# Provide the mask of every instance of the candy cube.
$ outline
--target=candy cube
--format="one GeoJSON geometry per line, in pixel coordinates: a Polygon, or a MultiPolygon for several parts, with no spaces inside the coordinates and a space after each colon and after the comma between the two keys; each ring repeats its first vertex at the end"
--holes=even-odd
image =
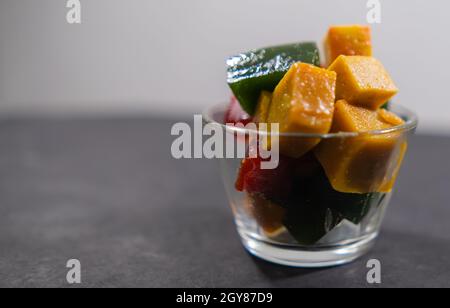
{"type": "MultiPolygon", "coordinates": [[[[334,189],[344,193],[362,193],[385,192],[391,191],[405,153],[407,145],[401,133],[397,132],[388,132],[381,134],[366,134],[362,133],[355,137],[349,136],[338,138],[324,139],[319,146],[315,149],[315,153],[334,189]]],[[[386,110],[373,111],[351,105],[342,99],[336,103],[333,123],[332,132],[365,132],[386,129],[403,124],[403,120],[386,110]]]]}
{"type": "Polygon", "coordinates": [[[262,91],[257,105],[254,117],[254,122],[257,123],[267,123],[267,119],[270,106],[272,98],[272,93],[271,93],[267,91],[262,91]]]}
{"type": "Polygon", "coordinates": [[[374,110],[378,109],[397,93],[398,90],[390,76],[381,63],[376,58],[361,56],[339,56],[328,69],[337,73],[336,96],[337,100],[343,99],[352,104],[374,110]]]}
{"type": "Polygon", "coordinates": [[[330,28],[324,42],[325,47],[326,63],[327,68],[339,55],[353,56],[372,56],[372,52],[371,31],[369,26],[352,25],[350,26],[334,26],[330,28]]]}
{"type": "MultiPolygon", "coordinates": [[[[268,123],[279,123],[279,128],[281,133],[317,133],[319,134],[328,133],[331,127],[333,116],[335,97],[336,73],[311,65],[303,63],[295,63],[283,78],[274,91],[268,115],[268,123]]],[[[321,141],[317,138],[301,138],[297,136],[280,136],[279,141],[279,145],[280,153],[291,157],[298,158],[310,150],[321,141]]]]}

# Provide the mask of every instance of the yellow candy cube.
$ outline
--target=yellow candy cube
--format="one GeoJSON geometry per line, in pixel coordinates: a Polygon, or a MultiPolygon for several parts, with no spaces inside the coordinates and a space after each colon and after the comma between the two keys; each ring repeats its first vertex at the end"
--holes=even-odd
{"type": "MultiPolygon", "coordinates": [[[[280,82],[274,91],[268,115],[268,123],[279,123],[280,133],[328,133],[331,127],[333,116],[335,97],[336,73],[309,64],[301,63],[295,63],[280,82]]],[[[296,158],[301,156],[310,150],[320,142],[320,139],[314,138],[304,138],[285,136],[279,137],[279,147],[282,154],[296,158]]]]}
{"type": "Polygon", "coordinates": [[[324,45],[325,45],[326,64],[327,68],[335,59],[341,55],[352,56],[358,55],[361,56],[372,56],[372,51],[371,32],[370,27],[359,25],[353,25],[349,26],[334,26],[330,28],[325,39],[324,45]]]}
{"type": "Polygon", "coordinates": [[[255,114],[253,119],[255,123],[267,123],[267,119],[270,106],[272,98],[272,93],[271,93],[267,91],[262,91],[256,108],[255,114]]]}
{"type": "Polygon", "coordinates": [[[282,207],[266,199],[259,194],[248,194],[247,197],[246,209],[250,215],[254,217],[263,230],[266,235],[270,237],[275,237],[285,231],[283,224],[283,220],[287,211],[282,207]]]}
{"type": "Polygon", "coordinates": [[[398,90],[390,76],[381,63],[375,58],[363,56],[339,56],[328,69],[337,73],[336,94],[336,99],[343,99],[351,104],[375,110],[384,104],[398,92],[398,90]]]}
{"type": "MultiPolygon", "coordinates": [[[[348,137],[324,139],[315,150],[316,156],[323,167],[331,184],[336,191],[347,193],[358,193],[387,192],[391,191],[394,184],[407,147],[406,142],[400,133],[393,132],[382,134],[361,134],[356,137],[348,137]]],[[[336,103],[333,123],[332,132],[365,132],[390,128],[404,123],[402,119],[384,109],[373,111],[351,105],[342,99],[336,103]]]]}

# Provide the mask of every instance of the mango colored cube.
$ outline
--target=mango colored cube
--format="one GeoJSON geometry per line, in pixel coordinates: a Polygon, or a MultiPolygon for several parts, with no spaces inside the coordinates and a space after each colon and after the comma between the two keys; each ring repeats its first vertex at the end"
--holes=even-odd
{"type": "Polygon", "coordinates": [[[284,208],[271,201],[267,200],[259,194],[247,194],[247,202],[246,207],[249,214],[253,216],[266,235],[269,237],[275,237],[279,235],[285,231],[283,224],[283,220],[287,211],[284,208]]]}
{"type": "MultiPolygon", "coordinates": [[[[279,123],[280,133],[328,133],[331,127],[333,116],[335,97],[336,73],[309,64],[301,63],[295,63],[290,69],[275,89],[269,111],[268,118],[268,123],[279,123]]],[[[280,153],[297,159],[317,145],[321,140],[317,138],[303,138],[287,136],[280,136],[279,141],[279,145],[280,153]]]]}
{"type": "Polygon", "coordinates": [[[337,100],[343,99],[352,104],[374,110],[378,109],[396,94],[398,90],[390,76],[381,63],[376,58],[361,56],[339,56],[328,69],[337,73],[336,96],[337,100]]]}
{"type": "Polygon", "coordinates": [[[253,119],[255,123],[267,123],[267,119],[270,106],[272,98],[272,93],[267,91],[262,91],[257,104],[255,114],[253,119]]]}
{"type": "Polygon", "coordinates": [[[326,66],[328,67],[335,59],[341,55],[352,56],[372,56],[372,51],[371,32],[370,27],[359,25],[353,25],[349,26],[334,26],[330,28],[325,39],[324,45],[325,45],[326,66]]]}
{"type": "MultiPolygon", "coordinates": [[[[324,139],[315,150],[316,156],[323,167],[330,182],[335,190],[345,193],[361,193],[388,192],[392,189],[407,147],[406,141],[401,133],[392,132],[380,134],[360,134],[354,137],[347,137],[324,139]]],[[[331,132],[365,132],[386,129],[403,124],[403,120],[386,110],[373,111],[352,105],[341,99],[336,104],[331,132]]]]}

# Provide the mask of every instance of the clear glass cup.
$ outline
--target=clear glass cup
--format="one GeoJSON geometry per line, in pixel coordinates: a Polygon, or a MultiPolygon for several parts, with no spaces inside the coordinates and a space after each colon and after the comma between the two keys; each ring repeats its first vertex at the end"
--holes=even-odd
{"type": "MultiPolygon", "coordinates": [[[[288,138],[292,144],[300,144],[308,142],[321,142],[315,149],[298,159],[280,157],[279,167],[273,171],[269,170],[261,172],[256,169],[252,179],[253,186],[261,185],[263,192],[241,191],[236,188],[236,184],[243,158],[220,158],[221,173],[240,237],[245,248],[252,254],[265,260],[279,264],[298,267],[324,267],[344,264],[352,261],[368,252],[376,239],[387,207],[391,198],[392,191],[402,160],[407,149],[407,139],[416,129],[418,122],[415,113],[392,103],[389,109],[404,120],[406,124],[388,129],[362,133],[310,134],[278,134],[279,139],[288,138]],[[272,183],[264,188],[266,182],[272,183]],[[267,194],[263,190],[271,190],[267,194]]],[[[203,115],[206,123],[217,125],[222,130],[223,134],[236,142],[235,147],[244,142],[248,156],[248,138],[256,133],[244,128],[230,127],[223,124],[226,104],[210,107],[203,115]]],[[[256,134],[269,134],[259,130],[256,134]]]]}

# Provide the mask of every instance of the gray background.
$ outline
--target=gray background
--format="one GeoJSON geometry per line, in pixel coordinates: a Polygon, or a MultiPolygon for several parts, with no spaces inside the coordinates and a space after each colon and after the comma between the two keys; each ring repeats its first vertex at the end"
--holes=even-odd
{"type": "MultiPolygon", "coordinates": [[[[82,0],[82,25],[66,24],[66,0],[0,0],[0,111],[5,113],[44,114],[75,114],[148,113],[154,116],[195,113],[212,103],[226,100],[229,92],[225,83],[224,60],[228,55],[255,47],[301,40],[322,40],[329,24],[366,23],[366,0],[232,0],[222,1],[200,0],[82,0]]],[[[382,24],[373,27],[376,56],[385,63],[401,90],[396,100],[418,112],[421,120],[421,130],[442,133],[450,132],[450,108],[447,99],[450,65],[444,58],[450,53],[448,34],[450,5],[448,1],[399,0],[391,1],[382,0],[382,24]]]]}

